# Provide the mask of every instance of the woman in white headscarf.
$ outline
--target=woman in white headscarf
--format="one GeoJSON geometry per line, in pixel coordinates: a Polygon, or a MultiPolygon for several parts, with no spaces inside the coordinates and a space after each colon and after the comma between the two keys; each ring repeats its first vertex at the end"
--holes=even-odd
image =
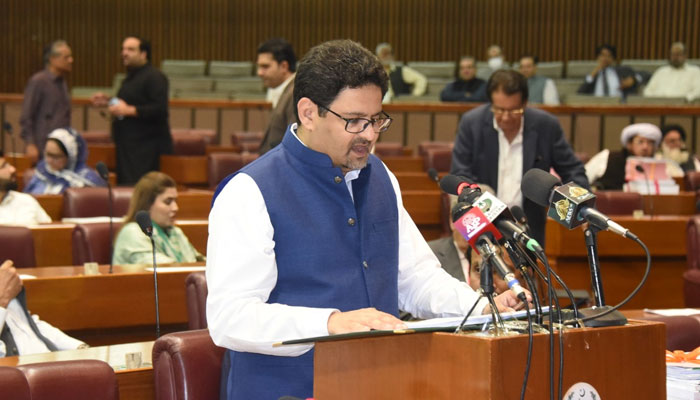
{"type": "Polygon", "coordinates": [[[31,179],[24,191],[33,194],[60,194],[70,187],[106,186],[106,182],[93,170],[86,166],[87,150],[84,139],[74,130],[70,128],[62,128],[52,131],[49,135],[44,150],[43,159],[39,162],[31,179]]]}

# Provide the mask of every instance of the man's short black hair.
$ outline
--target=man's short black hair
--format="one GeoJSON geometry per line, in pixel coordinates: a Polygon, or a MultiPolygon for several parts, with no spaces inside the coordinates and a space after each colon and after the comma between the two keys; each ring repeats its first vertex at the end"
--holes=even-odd
{"type": "Polygon", "coordinates": [[[487,83],[487,94],[490,102],[492,102],[492,94],[499,90],[509,96],[517,93],[521,93],[521,100],[523,104],[527,101],[529,93],[527,82],[527,80],[524,75],[514,70],[506,69],[502,69],[494,72],[489,79],[487,83]]]}
{"type": "Polygon", "coordinates": [[[519,61],[523,61],[521,60],[525,58],[530,58],[533,60],[533,64],[536,65],[539,63],[539,57],[532,54],[526,53],[520,56],[519,61]]]}
{"type": "Polygon", "coordinates": [[[296,72],[296,57],[292,46],[288,41],[283,38],[274,38],[261,43],[257,50],[257,54],[266,53],[270,53],[275,61],[280,64],[285,60],[288,64],[289,72],[296,72]]]}
{"type": "Polygon", "coordinates": [[[681,138],[685,143],[686,139],[686,133],[683,127],[679,125],[675,124],[669,124],[671,125],[666,125],[661,128],[662,136],[662,140],[668,133],[672,131],[676,131],[680,134],[681,138]]]}
{"type": "Polygon", "coordinates": [[[600,45],[596,48],[596,56],[598,56],[601,54],[602,50],[606,49],[610,52],[613,59],[617,59],[617,55],[616,46],[609,44],[605,43],[600,45]]]}
{"type": "MultiPolygon", "coordinates": [[[[336,40],[323,43],[312,48],[299,63],[298,70],[295,78],[294,95],[294,103],[297,104],[301,98],[308,98],[318,105],[328,107],[342,90],[346,88],[359,88],[369,85],[375,85],[381,89],[382,97],[386,94],[388,87],[388,77],[382,65],[376,56],[356,42],[349,40],[336,40]]],[[[319,108],[319,115],[325,115],[325,110],[319,108]]],[[[298,119],[298,110],[294,107],[295,114],[298,119]]]]}
{"type": "Polygon", "coordinates": [[[130,35],[125,38],[134,38],[138,40],[139,42],[139,51],[142,52],[146,52],[148,62],[151,62],[152,52],[151,44],[150,41],[136,35],[130,35]]]}

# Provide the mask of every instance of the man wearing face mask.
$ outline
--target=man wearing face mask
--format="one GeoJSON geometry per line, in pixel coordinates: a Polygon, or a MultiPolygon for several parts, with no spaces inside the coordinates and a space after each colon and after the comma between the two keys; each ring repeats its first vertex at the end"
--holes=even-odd
{"type": "Polygon", "coordinates": [[[41,223],[50,223],[51,219],[35,198],[30,195],[16,191],[17,187],[15,171],[15,167],[7,162],[0,152],[0,224],[5,225],[18,225],[22,226],[33,225],[41,223]]]}
{"type": "Polygon", "coordinates": [[[384,104],[390,102],[395,98],[404,95],[420,96],[425,94],[427,86],[427,78],[417,71],[409,67],[397,65],[394,61],[393,49],[389,43],[380,43],[376,48],[376,54],[389,77],[389,88],[383,99],[384,104]]]}
{"type": "Polygon", "coordinates": [[[487,60],[487,68],[479,70],[477,76],[482,79],[488,80],[491,75],[496,71],[500,69],[507,68],[508,66],[504,58],[501,47],[497,44],[493,44],[488,47],[486,52],[487,60]]]}
{"type": "Polygon", "coordinates": [[[664,160],[673,161],[667,164],[667,171],[671,177],[683,177],[687,172],[694,171],[700,171],[700,162],[695,155],[690,153],[687,148],[686,141],[686,134],[684,128],[679,125],[667,125],[661,128],[662,136],[661,144],[658,152],[656,153],[655,158],[664,160]]]}
{"type": "Polygon", "coordinates": [[[686,63],[686,52],[684,44],[680,42],[674,42],[671,47],[670,52],[669,65],[663,66],[656,70],[644,90],[644,97],[685,97],[688,102],[700,97],[700,67],[686,63]]]}

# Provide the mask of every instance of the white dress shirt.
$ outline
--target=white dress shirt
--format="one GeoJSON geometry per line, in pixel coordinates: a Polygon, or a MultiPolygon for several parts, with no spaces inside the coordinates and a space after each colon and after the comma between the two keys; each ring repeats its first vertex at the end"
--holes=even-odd
{"type": "Polygon", "coordinates": [[[521,116],[521,122],[519,130],[512,142],[508,142],[504,132],[498,125],[494,116],[493,124],[498,134],[499,153],[498,160],[498,186],[496,196],[501,200],[509,207],[517,206],[522,208],[522,199],[521,184],[523,172],[523,121],[521,116]]]}
{"type": "MultiPolygon", "coordinates": [[[[594,96],[622,97],[622,93],[620,89],[621,82],[616,71],[613,67],[608,67],[598,72],[599,77],[596,81],[594,91],[594,96]],[[603,80],[605,76],[607,78],[608,88],[608,94],[604,94],[604,85],[603,80]]],[[[586,82],[590,83],[594,81],[595,77],[588,75],[586,77],[586,82]]]]}
{"type": "Polygon", "coordinates": [[[5,197],[0,203],[0,224],[5,225],[13,225],[24,226],[33,225],[41,223],[50,223],[51,219],[34,197],[28,194],[14,191],[9,191],[5,197]]]}
{"type": "MultiPolygon", "coordinates": [[[[207,321],[212,339],[217,345],[238,351],[283,356],[298,356],[312,349],[312,344],[273,347],[274,343],[294,339],[328,335],[327,323],[331,313],[338,310],[334,308],[315,308],[266,303],[276,284],[277,274],[273,236],[274,230],[261,191],[253,179],[248,174],[238,173],[220,192],[210,212],[206,276],[209,290],[207,301],[207,321]]],[[[421,318],[441,316],[460,316],[466,314],[479,296],[465,283],[458,281],[442,269],[439,262],[404,208],[397,179],[389,172],[392,185],[396,194],[399,217],[399,273],[398,278],[399,308],[421,318]]],[[[349,188],[360,173],[350,171],[344,178],[349,188]]],[[[487,303],[482,298],[475,312],[481,312],[487,303]]]]}
{"type": "Polygon", "coordinates": [[[554,82],[551,78],[545,80],[545,85],[543,91],[543,104],[548,105],[559,105],[560,103],[558,92],[556,86],[554,82]]]}
{"type": "MultiPolygon", "coordinates": [[[[31,328],[21,305],[17,299],[12,299],[6,308],[0,307],[0,331],[7,324],[11,332],[16,345],[19,355],[23,355],[48,352],[50,351],[43,342],[39,339],[31,328]]],[[[85,343],[79,340],[72,338],[48,323],[39,319],[38,315],[31,315],[42,335],[54,344],[58,350],[69,350],[76,349],[85,343]]],[[[0,341],[0,357],[4,357],[7,354],[5,342],[0,341]]]]}
{"type": "Polygon", "coordinates": [[[278,102],[282,94],[287,86],[294,78],[295,74],[290,75],[283,83],[278,86],[274,88],[268,88],[266,94],[266,100],[272,103],[272,108],[276,108],[278,102]]]}
{"type": "Polygon", "coordinates": [[[658,68],[654,73],[644,90],[644,96],[649,97],[684,97],[688,102],[700,97],[700,67],[686,63],[680,68],[674,68],[669,65],[658,68]]]}

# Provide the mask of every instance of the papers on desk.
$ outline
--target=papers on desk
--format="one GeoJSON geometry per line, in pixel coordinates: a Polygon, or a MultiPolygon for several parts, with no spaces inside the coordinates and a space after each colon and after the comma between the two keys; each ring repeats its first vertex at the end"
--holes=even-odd
{"type": "MultiPolygon", "coordinates": [[[[72,218],[63,218],[61,221],[64,223],[82,224],[97,223],[108,223],[111,219],[107,216],[100,216],[96,217],[72,218]]],[[[115,217],[112,219],[113,223],[122,223],[124,218],[122,217],[115,217]]]]}
{"type": "MultiPolygon", "coordinates": [[[[406,322],[408,329],[455,328],[461,323],[463,317],[447,317],[445,318],[437,318],[420,321],[412,321],[406,322]]],[[[467,326],[479,325],[492,321],[491,313],[485,315],[474,315],[469,318],[465,324],[467,326]]],[[[522,318],[526,316],[525,310],[506,313],[501,313],[501,316],[504,320],[522,318]]],[[[549,307],[542,307],[543,312],[547,312],[549,307]]],[[[533,309],[530,313],[534,313],[533,309]]]]}
{"type": "Polygon", "coordinates": [[[700,314],[700,309],[686,308],[681,308],[677,309],[644,309],[644,312],[649,313],[665,316],[689,316],[696,315],[700,314]]]}
{"type": "Polygon", "coordinates": [[[667,399],[683,399],[700,400],[700,364],[686,363],[667,363],[667,399]]]}
{"type": "MultiPolygon", "coordinates": [[[[160,273],[188,272],[205,271],[207,266],[163,266],[161,267],[157,267],[157,272],[160,273]]],[[[152,267],[148,267],[144,269],[150,272],[154,272],[152,267]]]]}

